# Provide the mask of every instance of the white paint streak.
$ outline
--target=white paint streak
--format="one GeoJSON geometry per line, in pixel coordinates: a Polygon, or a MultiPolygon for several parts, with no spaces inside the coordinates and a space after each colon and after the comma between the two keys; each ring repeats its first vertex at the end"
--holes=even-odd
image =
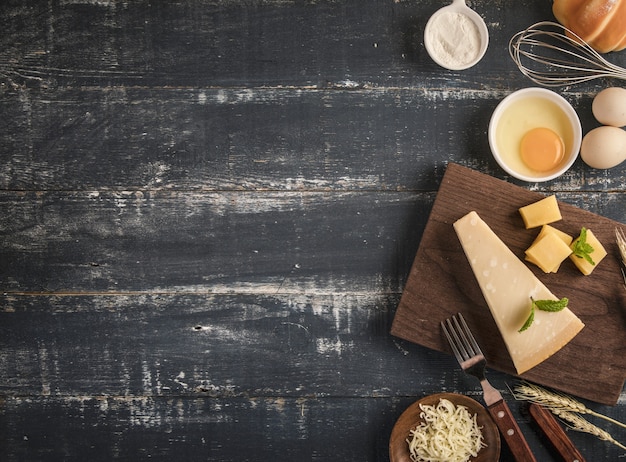
{"type": "Polygon", "coordinates": [[[148,398],[135,398],[128,402],[129,418],[129,422],[131,426],[135,426],[145,428],[159,427],[162,423],[162,418],[160,412],[154,412],[154,404],[152,400],[148,398]]]}
{"type": "Polygon", "coordinates": [[[48,363],[48,353],[47,349],[45,345],[39,344],[38,349],[38,361],[40,372],[40,376],[42,392],[42,396],[49,396],[50,394],[49,372],[48,363]]]}
{"type": "Polygon", "coordinates": [[[202,379],[198,381],[198,384],[194,388],[195,392],[203,393],[207,394],[211,396],[218,396],[222,397],[229,396],[234,396],[236,391],[236,387],[230,384],[220,385],[213,384],[211,380],[207,379],[202,379]]]}
{"type": "Polygon", "coordinates": [[[59,3],[62,5],[93,5],[106,7],[110,8],[115,9],[116,3],[117,0],[63,0],[59,3]]]}
{"type": "Polygon", "coordinates": [[[300,189],[305,186],[309,186],[313,189],[325,189],[330,190],[335,189],[340,186],[348,189],[353,188],[364,188],[373,187],[380,188],[380,176],[376,175],[364,175],[366,176],[356,177],[341,176],[331,180],[319,179],[314,180],[301,178],[286,178],[284,184],[287,189],[300,189]]]}
{"type": "Polygon", "coordinates": [[[285,405],[286,403],[284,398],[276,398],[272,399],[268,399],[267,404],[267,409],[276,411],[280,413],[284,413],[285,409],[285,405]]]}
{"type": "Polygon", "coordinates": [[[127,396],[131,395],[130,394],[130,388],[131,378],[130,373],[126,364],[122,359],[121,366],[122,373],[121,374],[122,382],[122,386],[124,390],[124,394],[127,396]]]}
{"type": "Polygon", "coordinates": [[[143,165],[143,172],[144,176],[149,177],[148,181],[145,186],[147,188],[158,186],[160,186],[164,183],[165,176],[170,169],[170,166],[164,163],[160,162],[151,162],[143,165]]]}
{"type": "Polygon", "coordinates": [[[141,364],[142,386],[143,390],[144,390],[145,394],[150,395],[152,394],[152,374],[150,370],[149,366],[146,361],[142,361],[141,364]]]}
{"type": "Polygon", "coordinates": [[[310,426],[308,422],[308,414],[307,399],[301,398],[296,400],[296,404],[299,408],[300,412],[297,414],[296,427],[298,430],[298,435],[299,439],[306,440],[309,436],[309,430],[308,432],[310,426]]]}
{"type": "Polygon", "coordinates": [[[117,195],[113,200],[115,205],[119,210],[118,214],[122,214],[123,210],[127,207],[128,201],[123,195],[127,195],[129,193],[125,192],[122,192],[121,195],[117,195]]]}
{"type": "Polygon", "coordinates": [[[101,413],[106,415],[109,409],[109,403],[107,399],[99,399],[98,402],[98,406],[99,410],[101,413]]]}
{"type": "Polygon", "coordinates": [[[405,356],[409,354],[409,351],[404,348],[394,339],[393,342],[397,349],[405,356]]]}
{"type": "Polygon", "coordinates": [[[354,346],[354,341],[343,342],[339,337],[333,339],[329,338],[320,338],[316,339],[316,349],[318,353],[324,355],[329,356],[335,354],[340,357],[344,351],[351,350],[354,346]]]}
{"type": "Polygon", "coordinates": [[[187,390],[189,386],[188,387],[188,383],[182,381],[185,377],[185,375],[184,371],[182,371],[174,378],[174,382],[181,386],[183,389],[187,390]]]}
{"type": "Polygon", "coordinates": [[[424,89],[422,93],[427,101],[431,102],[446,101],[488,100],[499,100],[508,95],[511,91],[501,90],[464,89],[458,88],[443,89],[441,88],[433,88],[431,89],[424,89]]]}
{"type": "Polygon", "coordinates": [[[361,85],[357,82],[349,79],[346,79],[339,82],[338,81],[338,86],[341,87],[349,89],[357,88],[361,85]]]}
{"type": "MultiPolygon", "coordinates": [[[[318,277],[298,277],[295,281],[285,277],[269,277],[263,282],[258,282],[241,280],[226,284],[221,283],[221,279],[228,279],[229,275],[221,274],[204,277],[206,284],[182,286],[173,286],[165,288],[155,287],[152,292],[167,291],[175,291],[181,293],[235,294],[256,294],[263,293],[275,295],[290,295],[343,296],[349,291],[350,296],[371,297],[372,302],[380,297],[382,286],[377,285],[378,278],[362,278],[349,281],[349,287],[341,291],[342,281],[325,280],[318,277]]],[[[401,293],[402,287],[389,284],[384,287],[385,293],[401,293]]]]}
{"type": "Polygon", "coordinates": [[[223,90],[218,90],[216,94],[216,98],[215,99],[218,104],[226,104],[228,101],[228,97],[227,92],[226,92],[223,90]]]}
{"type": "Polygon", "coordinates": [[[260,337],[260,334],[244,329],[238,329],[212,325],[196,325],[192,329],[197,332],[201,332],[212,337],[221,342],[234,343],[240,345],[251,345],[264,343],[264,339],[260,337]]]}

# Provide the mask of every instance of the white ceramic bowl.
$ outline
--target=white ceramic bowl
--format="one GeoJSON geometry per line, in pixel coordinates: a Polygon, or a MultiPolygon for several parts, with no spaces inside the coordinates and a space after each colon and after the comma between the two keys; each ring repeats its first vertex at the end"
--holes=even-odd
{"type": "Polygon", "coordinates": [[[579,118],[573,107],[561,96],[553,91],[544,88],[534,87],[529,87],[514,92],[503,99],[495,109],[490,120],[488,134],[490,149],[497,163],[509,174],[518,179],[529,182],[543,182],[557,178],[569,169],[578,157],[582,139],[582,130],[579,118]],[[554,169],[541,172],[532,170],[522,162],[519,147],[523,135],[529,130],[538,127],[550,128],[562,138],[565,147],[564,158],[554,169]],[[520,112],[521,105],[525,108],[520,112]]]}
{"type": "Polygon", "coordinates": [[[431,58],[441,67],[456,71],[468,69],[478,63],[483,57],[488,47],[489,41],[489,34],[487,26],[481,16],[465,4],[465,0],[454,0],[451,4],[441,8],[432,15],[426,25],[424,33],[424,45],[431,58]],[[463,52],[456,56],[463,44],[473,42],[465,29],[467,24],[457,24],[452,30],[446,29],[438,32],[436,25],[445,15],[452,17],[460,14],[475,25],[478,43],[470,56],[465,56],[463,52]],[[455,53],[450,51],[456,49],[455,53]]]}

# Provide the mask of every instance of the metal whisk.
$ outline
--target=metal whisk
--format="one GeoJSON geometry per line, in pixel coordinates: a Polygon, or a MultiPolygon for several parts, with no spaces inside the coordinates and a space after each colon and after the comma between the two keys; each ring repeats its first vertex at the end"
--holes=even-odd
{"type": "Polygon", "coordinates": [[[577,84],[599,78],[609,77],[626,80],[626,69],[609,62],[580,37],[569,29],[555,22],[543,21],[535,24],[513,36],[509,43],[509,53],[521,72],[534,82],[544,86],[563,86],[577,84]]]}

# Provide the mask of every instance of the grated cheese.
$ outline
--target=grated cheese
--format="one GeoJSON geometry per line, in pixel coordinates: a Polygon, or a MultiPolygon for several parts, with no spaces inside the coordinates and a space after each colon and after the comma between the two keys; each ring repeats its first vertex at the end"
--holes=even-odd
{"type": "Polygon", "coordinates": [[[480,450],[484,446],[481,428],[477,425],[476,415],[471,415],[467,408],[461,405],[457,406],[450,401],[442,398],[436,406],[420,404],[421,411],[420,416],[423,422],[413,430],[410,431],[410,437],[406,440],[409,445],[410,457],[413,462],[464,462],[477,455],[480,450]]]}

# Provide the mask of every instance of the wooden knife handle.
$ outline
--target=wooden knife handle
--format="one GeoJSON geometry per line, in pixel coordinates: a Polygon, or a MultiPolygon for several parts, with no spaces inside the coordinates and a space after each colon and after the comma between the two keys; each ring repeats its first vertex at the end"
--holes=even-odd
{"type": "Polygon", "coordinates": [[[488,407],[489,412],[499,429],[501,434],[505,440],[517,462],[537,462],[527,442],[515,420],[510,409],[504,400],[500,400],[488,407]]]}
{"type": "Polygon", "coordinates": [[[551,412],[538,404],[532,403],[529,407],[529,411],[531,416],[539,426],[561,456],[565,462],[585,462],[585,459],[575,446],[551,412]]]}

